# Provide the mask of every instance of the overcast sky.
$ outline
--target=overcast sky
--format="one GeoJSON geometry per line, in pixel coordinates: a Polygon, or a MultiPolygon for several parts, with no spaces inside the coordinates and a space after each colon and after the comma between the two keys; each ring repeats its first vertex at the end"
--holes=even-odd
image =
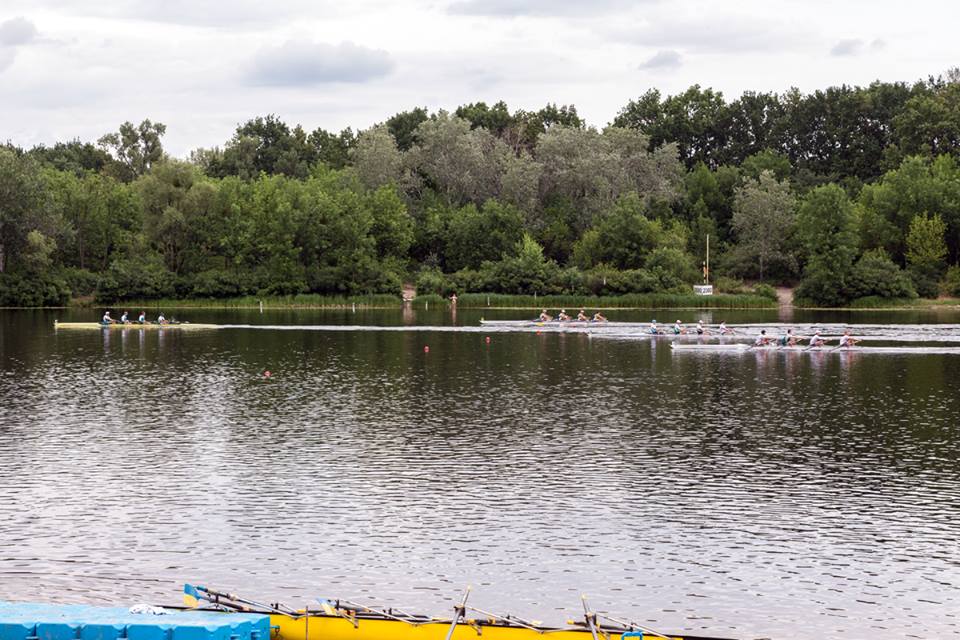
{"type": "Polygon", "coordinates": [[[92,141],[127,120],[151,119],[168,125],[164,148],[181,157],[192,149],[224,144],[240,121],[273,112],[290,124],[336,131],[348,126],[361,130],[399,111],[419,106],[451,109],[466,102],[506,100],[510,108],[538,109],[546,103],[574,104],[590,124],[604,126],[627,102],[653,87],[668,95],[696,83],[722,91],[729,101],[745,90],[783,91],[794,85],[806,92],[832,85],[920,79],[960,65],[960,3],[954,1],[688,0],[438,0],[434,1],[324,0],[3,0],[0,4],[0,139],[24,146],[78,138],[92,141]]]}

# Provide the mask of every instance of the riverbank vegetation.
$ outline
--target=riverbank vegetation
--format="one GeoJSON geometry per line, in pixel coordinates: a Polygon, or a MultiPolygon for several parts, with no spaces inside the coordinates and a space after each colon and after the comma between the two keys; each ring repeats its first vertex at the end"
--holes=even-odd
{"type": "MultiPolygon", "coordinates": [[[[122,300],[222,301],[309,296],[347,300],[381,293],[399,299],[402,283],[414,284],[419,294],[523,296],[554,306],[580,300],[589,307],[618,296],[639,296],[610,306],[648,306],[648,300],[685,300],[696,307],[689,285],[702,281],[702,263],[710,237],[712,279],[719,291],[746,295],[742,280],[765,283],[756,293],[770,297],[768,284],[797,285],[797,302],[818,306],[856,306],[960,294],[960,238],[960,71],[912,84],[876,82],[867,87],[833,87],[808,94],[747,92],[730,102],[717,92],[697,86],[672,97],[651,90],[624,106],[611,125],[601,130],[587,125],[572,106],[510,111],[505,103],[463,105],[451,113],[416,107],[360,132],[307,131],[268,115],[244,122],[221,148],[195,150],[187,161],[167,157],[162,148],[165,126],[155,122],[128,123],[94,143],[75,140],[29,149],[0,146],[0,306],[60,305],[76,297],[106,303],[122,300]]],[[[738,299],[750,307],[761,298],[738,299]]]]}

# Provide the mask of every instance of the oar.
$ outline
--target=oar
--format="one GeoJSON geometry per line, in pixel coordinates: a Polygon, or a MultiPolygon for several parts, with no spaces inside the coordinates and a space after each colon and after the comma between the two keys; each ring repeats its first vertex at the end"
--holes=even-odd
{"type": "Polygon", "coordinates": [[[539,632],[541,631],[537,627],[538,622],[532,621],[527,621],[516,617],[508,616],[502,616],[473,607],[467,607],[471,610],[494,619],[500,620],[505,622],[539,632]]]}
{"type": "Polygon", "coordinates": [[[598,635],[596,625],[596,614],[591,612],[588,605],[586,596],[584,593],[581,597],[583,608],[584,608],[585,618],[592,636],[593,640],[598,640],[598,635]]]}
{"type": "Polygon", "coordinates": [[[598,617],[604,618],[631,630],[634,629],[638,629],[649,635],[669,640],[674,637],[657,631],[634,622],[619,619],[603,614],[597,614],[598,617]]]}
{"type": "Polygon", "coordinates": [[[340,600],[344,603],[355,607],[364,611],[381,615],[390,619],[406,623],[412,626],[420,626],[421,623],[405,618],[394,615],[383,610],[375,609],[365,605],[347,600],[340,600]]]}
{"type": "Polygon", "coordinates": [[[447,633],[445,640],[451,640],[451,639],[456,628],[460,621],[464,618],[466,609],[466,602],[472,587],[468,585],[465,590],[461,601],[459,605],[454,607],[456,614],[447,633]]]}
{"type": "Polygon", "coordinates": [[[195,586],[185,584],[184,588],[185,600],[188,595],[198,599],[201,598],[213,603],[238,609],[243,609],[247,606],[260,608],[275,613],[280,613],[290,615],[297,615],[294,610],[279,604],[275,606],[242,598],[236,595],[223,592],[219,592],[199,585],[195,586]],[[225,598],[228,602],[221,602],[220,598],[225,598]]]}

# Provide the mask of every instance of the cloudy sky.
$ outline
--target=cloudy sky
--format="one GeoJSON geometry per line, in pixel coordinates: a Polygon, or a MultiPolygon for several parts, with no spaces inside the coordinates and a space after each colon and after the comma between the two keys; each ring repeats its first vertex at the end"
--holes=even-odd
{"type": "Polygon", "coordinates": [[[182,157],[195,147],[223,145],[239,122],[273,112],[289,123],[337,131],[347,126],[363,129],[399,111],[418,106],[450,109],[467,102],[505,100],[511,108],[537,109],[547,103],[574,104],[591,125],[605,126],[630,99],[653,87],[673,94],[695,83],[721,90],[730,99],[745,90],[782,91],[794,86],[806,91],[837,84],[866,84],[876,79],[913,81],[960,65],[960,4],[955,1],[819,0],[530,0],[339,0],[3,0],[0,4],[0,139],[24,146],[70,139],[93,140],[127,120],[151,119],[168,125],[165,148],[182,157]]]}

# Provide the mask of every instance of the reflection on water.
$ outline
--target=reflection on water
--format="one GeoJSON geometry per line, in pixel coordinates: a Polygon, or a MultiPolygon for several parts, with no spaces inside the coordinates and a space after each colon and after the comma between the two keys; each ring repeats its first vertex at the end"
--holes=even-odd
{"type": "MultiPolygon", "coordinates": [[[[882,356],[766,353],[677,357],[664,342],[598,339],[582,334],[485,333],[226,330],[210,332],[53,332],[49,313],[3,312],[0,326],[0,598],[93,602],[175,602],[179,582],[194,581],[298,605],[318,596],[345,597],[442,614],[468,582],[477,607],[558,621],[578,615],[579,593],[588,593],[594,607],[662,628],[741,637],[960,637],[960,558],[955,538],[960,512],[959,357],[946,355],[882,356]]],[[[449,314],[312,314],[308,322],[450,324],[449,314]]],[[[295,314],[207,314],[194,320],[276,323],[304,321],[295,314]]],[[[480,314],[460,309],[458,322],[475,325],[480,314]]]]}

